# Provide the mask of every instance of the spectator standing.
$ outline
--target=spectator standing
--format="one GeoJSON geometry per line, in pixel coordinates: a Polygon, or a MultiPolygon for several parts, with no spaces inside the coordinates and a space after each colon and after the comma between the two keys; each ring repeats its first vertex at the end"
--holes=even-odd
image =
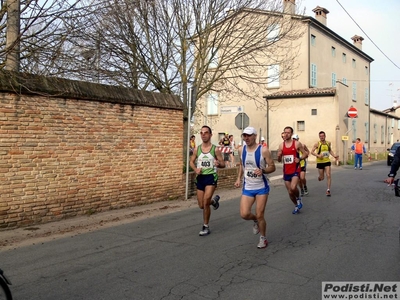
{"type": "Polygon", "coordinates": [[[192,135],[190,138],[190,156],[192,155],[194,150],[196,147],[195,139],[195,135],[192,135]]]}
{"type": "Polygon", "coordinates": [[[230,165],[230,145],[229,134],[227,133],[225,133],[224,137],[220,140],[219,145],[223,147],[224,147],[222,153],[223,151],[223,156],[225,164],[225,165],[229,167],[230,165]]]}
{"type": "Polygon", "coordinates": [[[357,165],[358,165],[360,170],[362,170],[362,164],[363,154],[367,153],[366,152],[366,149],[364,144],[362,143],[360,138],[357,138],[355,144],[354,142],[351,148],[354,151],[355,155],[354,165],[354,169],[357,170],[357,165]]]}
{"type": "Polygon", "coordinates": [[[230,145],[231,152],[230,153],[230,166],[228,167],[235,167],[234,152],[236,148],[236,147],[233,135],[229,135],[230,145]]]}

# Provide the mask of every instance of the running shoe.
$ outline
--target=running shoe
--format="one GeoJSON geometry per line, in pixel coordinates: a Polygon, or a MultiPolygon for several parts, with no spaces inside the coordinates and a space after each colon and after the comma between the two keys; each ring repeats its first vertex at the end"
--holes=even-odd
{"type": "Polygon", "coordinates": [[[266,248],[268,246],[268,242],[266,238],[262,236],[260,236],[260,238],[259,242],[257,246],[258,249],[266,248]]]}
{"type": "Polygon", "coordinates": [[[220,197],[221,196],[217,195],[212,199],[211,205],[212,205],[214,210],[217,210],[219,207],[219,203],[220,197]]]}
{"type": "Polygon", "coordinates": [[[300,210],[303,206],[301,198],[298,198],[297,201],[297,208],[300,210]]]}
{"type": "Polygon", "coordinates": [[[301,189],[300,196],[303,197],[305,193],[305,190],[303,189],[301,189]]]}
{"type": "Polygon", "coordinates": [[[307,187],[308,186],[304,186],[304,191],[305,195],[308,195],[309,193],[307,187]]]}
{"type": "Polygon", "coordinates": [[[254,221],[253,228],[253,234],[255,234],[255,235],[259,233],[260,229],[259,231],[259,226],[257,221],[254,221]]]}
{"type": "Polygon", "coordinates": [[[298,207],[299,206],[295,206],[295,208],[292,212],[292,214],[296,214],[300,213],[300,211],[298,207]]]}
{"type": "Polygon", "coordinates": [[[331,195],[331,193],[329,189],[326,191],[326,196],[330,197],[331,195]]]}
{"type": "Polygon", "coordinates": [[[211,233],[211,232],[208,226],[204,226],[203,224],[202,230],[199,232],[199,236],[205,236],[211,233]]]}
{"type": "Polygon", "coordinates": [[[354,170],[357,170],[357,167],[354,167],[354,170]]]}
{"type": "Polygon", "coordinates": [[[359,170],[362,170],[362,167],[360,167],[359,170]]]}

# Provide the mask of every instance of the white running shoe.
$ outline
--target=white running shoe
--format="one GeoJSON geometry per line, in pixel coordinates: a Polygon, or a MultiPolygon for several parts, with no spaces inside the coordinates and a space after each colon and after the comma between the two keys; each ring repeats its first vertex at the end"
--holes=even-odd
{"type": "Polygon", "coordinates": [[[257,246],[258,249],[266,248],[268,246],[268,242],[266,238],[262,236],[260,236],[260,238],[259,242],[257,246]]]}

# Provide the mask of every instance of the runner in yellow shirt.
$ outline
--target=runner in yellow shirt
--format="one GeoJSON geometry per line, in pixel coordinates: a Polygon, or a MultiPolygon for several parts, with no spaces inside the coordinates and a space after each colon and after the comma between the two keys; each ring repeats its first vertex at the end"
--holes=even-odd
{"type": "Polygon", "coordinates": [[[319,131],[319,137],[320,141],[315,144],[312,149],[311,152],[312,155],[316,156],[317,167],[319,174],[318,180],[320,181],[324,180],[324,173],[327,178],[327,187],[326,196],[331,196],[331,167],[330,154],[338,161],[339,156],[334,154],[332,150],[332,146],[330,142],[326,141],[326,135],[324,131],[319,131]]]}

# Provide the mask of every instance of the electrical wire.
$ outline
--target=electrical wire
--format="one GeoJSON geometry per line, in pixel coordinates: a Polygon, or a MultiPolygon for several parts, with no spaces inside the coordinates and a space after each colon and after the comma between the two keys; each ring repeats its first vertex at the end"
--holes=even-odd
{"type": "Polygon", "coordinates": [[[337,2],[351,19],[359,28],[365,35],[373,44],[391,63],[399,69],[400,69],[400,67],[389,58],[378,46],[368,35],[361,27],[353,18],[346,10],[343,6],[339,1],[340,0],[336,0],[337,2]]]}

